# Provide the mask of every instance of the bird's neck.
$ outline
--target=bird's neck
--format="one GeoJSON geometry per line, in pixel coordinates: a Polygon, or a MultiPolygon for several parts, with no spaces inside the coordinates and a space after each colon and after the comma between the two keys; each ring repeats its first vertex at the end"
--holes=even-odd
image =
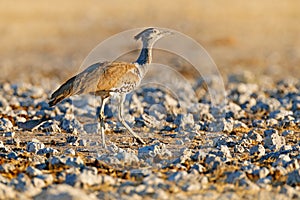
{"type": "Polygon", "coordinates": [[[139,65],[146,65],[151,63],[152,61],[152,45],[150,45],[146,43],[144,43],[142,49],[138,58],[136,61],[139,65]]]}

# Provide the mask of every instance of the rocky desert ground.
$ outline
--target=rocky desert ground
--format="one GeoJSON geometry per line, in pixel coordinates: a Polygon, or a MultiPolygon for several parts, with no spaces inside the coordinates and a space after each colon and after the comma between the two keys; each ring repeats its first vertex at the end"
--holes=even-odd
{"type": "MultiPolygon", "coordinates": [[[[28,1],[0,1],[0,70],[0,199],[300,199],[300,69],[300,30],[299,26],[300,6],[298,1],[253,1],[245,2],[233,0],[225,1],[168,1],[160,2],[130,0],[126,2],[115,0],[109,2],[91,1],[28,1]],[[125,104],[125,119],[146,142],[145,146],[137,143],[117,120],[116,100],[112,99],[105,109],[107,150],[101,147],[101,137],[97,132],[97,107],[100,98],[90,95],[72,97],[51,108],[47,104],[50,94],[63,82],[81,70],[91,51],[101,42],[114,35],[132,29],[151,26],[173,29],[191,38],[203,47],[200,61],[207,60],[214,69],[213,73],[205,73],[206,67],[199,68],[176,54],[160,50],[154,50],[154,62],[164,64],[170,68],[153,67],[143,85],[127,97],[125,104]],[[215,105],[214,90],[222,92],[222,104],[215,105]]],[[[138,49],[125,55],[117,55],[119,60],[132,61],[138,54],[138,49]]],[[[104,55],[114,56],[118,43],[113,47],[103,50],[104,55]]],[[[193,49],[185,49],[185,55],[197,55],[193,49]]],[[[180,43],[170,39],[175,46],[180,43]]]]}

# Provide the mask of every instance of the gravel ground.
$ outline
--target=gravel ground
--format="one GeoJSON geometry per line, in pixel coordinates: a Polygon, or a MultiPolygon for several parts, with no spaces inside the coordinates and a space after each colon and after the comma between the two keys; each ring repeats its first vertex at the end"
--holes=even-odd
{"type": "MultiPolygon", "coordinates": [[[[154,1],[112,1],[73,1],[69,0],[43,1],[28,0],[24,1],[0,1],[0,30],[1,34],[0,67],[0,199],[183,199],[300,199],[299,191],[299,93],[300,35],[299,17],[300,1],[288,0],[275,2],[271,0],[259,1],[248,1],[228,0],[225,4],[221,1],[176,1],[168,0],[161,4],[154,1]],[[189,85],[178,83],[172,89],[180,101],[169,92],[152,85],[136,90],[125,102],[126,120],[147,144],[141,147],[116,120],[116,104],[114,99],[105,109],[106,118],[106,138],[108,149],[101,149],[101,139],[97,132],[96,107],[98,100],[92,96],[77,97],[67,100],[53,108],[48,108],[47,99],[56,86],[74,74],[92,49],[98,44],[113,35],[129,29],[149,26],[166,27],[179,31],[194,39],[204,47],[213,59],[224,79],[227,93],[225,108],[219,109],[211,105],[210,97],[202,86],[203,79],[192,84],[197,97],[191,93],[189,85]]],[[[187,78],[195,78],[198,74],[177,56],[169,61],[167,53],[154,51],[154,63],[166,63],[187,78]]],[[[123,61],[133,61],[139,52],[119,57],[123,61]]],[[[114,53],[112,46],[106,53],[114,53]]],[[[159,67],[161,77],[166,78],[162,72],[159,67]]]]}
{"type": "Polygon", "coordinates": [[[230,75],[226,84],[227,95],[226,104],[222,111],[224,115],[213,115],[215,108],[210,102],[209,95],[200,84],[195,84],[194,89],[198,91],[199,101],[190,101],[190,90],[184,90],[185,86],[179,87],[177,93],[181,103],[168,92],[154,86],[139,88],[126,101],[126,119],[133,128],[148,144],[141,146],[135,141],[116,119],[116,105],[114,100],[105,108],[107,149],[101,148],[101,137],[97,134],[96,105],[97,99],[93,96],[83,96],[65,100],[54,108],[49,108],[47,101],[50,92],[33,85],[0,83],[0,199],[7,199],[152,199],[254,199],[300,199],[300,155],[300,82],[296,79],[289,79],[273,82],[270,78],[263,81],[265,83],[250,81],[239,75],[230,75]]]}

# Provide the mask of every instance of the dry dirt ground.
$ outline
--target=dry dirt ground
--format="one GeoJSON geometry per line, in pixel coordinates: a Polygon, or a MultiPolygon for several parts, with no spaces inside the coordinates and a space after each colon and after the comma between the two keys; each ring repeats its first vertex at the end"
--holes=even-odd
{"type": "Polygon", "coordinates": [[[262,2],[257,0],[253,1],[242,1],[228,0],[225,4],[222,0],[208,1],[174,1],[168,0],[161,3],[154,1],[130,1],[113,0],[108,2],[90,1],[39,1],[30,1],[0,1],[0,65],[1,69],[0,80],[7,80],[11,82],[19,82],[26,81],[41,85],[45,85],[45,80],[38,77],[42,76],[59,82],[66,79],[76,71],[90,51],[99,43],[109,37],[122,31],[134,28],[153,26],[171,28],[190,36],[203,46],[211,56],[224,78],[229,74],[247,70],[251,71],[258,75],[270,75],[274,77],[284,78],[289,75],[299,78],[300,48],[300,28],[299,24],[300,14],[300,2],[292,0],[278,1],[266,0],[262,2]]]}

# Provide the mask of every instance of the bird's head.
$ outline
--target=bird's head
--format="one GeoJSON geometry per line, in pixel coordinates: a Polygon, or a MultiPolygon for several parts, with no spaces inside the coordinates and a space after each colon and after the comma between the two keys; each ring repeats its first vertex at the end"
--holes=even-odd
{"type": "Polygon", "coordinates": [[[163,37],[167,35],[173,34],[172,33],[172,32],[164,30],[163,30],[156,28],[147,28],[135,36],[134,39],[138,40],[141,39],[141,40],[145,45],[145,43],[151,45],[158,40],[163,37]]]}

